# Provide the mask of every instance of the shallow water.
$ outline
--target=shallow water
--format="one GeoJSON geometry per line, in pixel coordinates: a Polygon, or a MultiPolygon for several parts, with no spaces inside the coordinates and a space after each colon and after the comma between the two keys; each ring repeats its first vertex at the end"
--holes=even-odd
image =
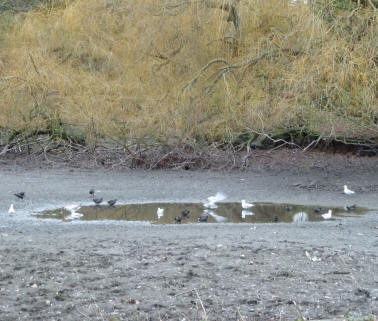
{"type": "Polygon", "coordinates": [[[276,222],[295,223],[311,221],[325,221],[322,215],[332,210],[332,219],[336,219],[346,217],[353,217],[367,213],[367,209],[359,208],[353,211],[347,211],[346,209],[339,207],[330,208],[326,207],[265,203],[254,203],[254,206],[246,210],[243,210],[240,203],[221,203],[217,204],[217,208],[211,209],[206,209],[202,203],[149,203],[145,204],[139,204],[117,205],[112,207],[103,205],[99,206],[83,206],[73,212],[65,208],[62,208],[35,213],[34,216],[38,218],[59,219],[65,221],[80,220],[84,221],[101,220],[112,220],[143,221],[157,224],[186,223],[197,223],[200,216],[205,222],[200,223],[223,223],[227,222],[234,223],[263,223],[276,222]],[[158,208],[164,209],[164,214],[158,216],[157,212],[158,208]],[[185,209],[189,211],[188,217],[184,217],[182,213],[185,209]],[[181,217],[181,222],[177,222],[176,217],[181,217]]]}

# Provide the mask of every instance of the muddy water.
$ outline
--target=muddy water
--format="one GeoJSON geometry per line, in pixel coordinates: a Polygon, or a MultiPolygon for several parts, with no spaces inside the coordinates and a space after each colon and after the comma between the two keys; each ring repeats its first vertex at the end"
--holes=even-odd
{"type": "Polygon", "coordinates": [[[200,218],[201,223],[223,223],[227,222],[236,223],[262,223],[277,222],[296,223],[310,221],[322,221],[330,218],[322,216],[332,209],[332,215],[331,219],[361,215],[367,213],[367,210],[363,208],[358,208],[354,210],[349,210],[342,208],[334,208],[283,204],[263,203],[255,203],[250,209],[243,209],[240,203],[219,203],[216,208],[210,209],[204,208],[203,203],[150,203],[148,204],[134,204],[110,206],[101,205],[99,206],[84,206],[77,208],[73,211],[69,208],[61,208],[33,214],[38,218],[50,218],[59,219],[65,221],[80,220],[84,221],[101,220],[111,220],[144,221],[159,224],[170,224],[175,223],[179,224],[192,223],[198,223],[200,218]],[[164,210],[163,213],[158,214],[159,208],[164,210]]]}

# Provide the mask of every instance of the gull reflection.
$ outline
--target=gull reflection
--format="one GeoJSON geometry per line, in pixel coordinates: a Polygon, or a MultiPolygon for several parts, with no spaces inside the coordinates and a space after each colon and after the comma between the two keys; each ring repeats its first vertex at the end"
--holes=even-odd
{"type": "Polygon", "coordinates": [[[293,218],[293,222],[295,223],[304,222],[308,221],[308,214],[305,212],[300,212],[295,214],[294,214],[293,218]]]}
{"type": "Polygon", "coordinates": [[[247,210],[242,210],[241,216],[243,220],[244,219],[247,217],[245,216],[251,216],[256,215],[252,212],[247,210]]]}

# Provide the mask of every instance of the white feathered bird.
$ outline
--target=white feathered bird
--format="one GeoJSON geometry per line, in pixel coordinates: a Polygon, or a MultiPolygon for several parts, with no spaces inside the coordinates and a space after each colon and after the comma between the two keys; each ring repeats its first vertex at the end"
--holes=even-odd
{"type": "Polygon", "coordinates": [[[332,217],[332,210],[329,210],[328,213],[322,214],[321,216],[325,219],[331,219],[332,217]]]}
{"type": "Polygon", "coordinates": [[[215,196],[211,196],[207,198],[208,202],[204,204],[204,207],[209,208],[217,208],[217,205],[214,203],[222,201],[228,197],[224,194],[220,192],[217,192],[215,196]]]}
{"type": "Polygon", "coordinates": [[[344,185],[344,193],[347,195],[351,195],[355,193],[355,192],[351,190],[346,186],[348,185],[344,185]]]}
{"type": "Polygon", "coordinates": [[[242,200],[241,203],[243,209],[247,209],[253,207],[254,205],[254,204],[246,202],[245,200],[242,200]]]}
{"type": "Polygon", "coordinates": [[[73,204],[71,205],[65,206],[65,209],[69,211],[70,211],[70,215],[65,218],[65,219],[70,220],[80,219],[83,215],[83,214],[75,212],[78,211],[81,207],[81,205],[79,204],[73,204]]]}
{"type": "Polygon", "coordinates": [[[15,213],[14,205],[12,203],[9,208],[8,213],[12,214],[15,213]]]}
{"type": "Polygon", "coordinates": [[[158,208],[157,211],[157,215],[158,219],[159,219],[164,216],[164,208],[158,208]]]}

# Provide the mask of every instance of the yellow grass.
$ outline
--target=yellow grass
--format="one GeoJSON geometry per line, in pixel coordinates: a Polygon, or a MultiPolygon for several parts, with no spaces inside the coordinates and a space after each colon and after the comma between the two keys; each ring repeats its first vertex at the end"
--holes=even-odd
{"type": "Polygon", "coordinates": [[[378,48],[376,12],[369,8],[358,8],[353,11],[338,10],[325,1],[318,9],[300,3],[294,6],[284,0],[240,0],[236,8],[240,18],[240,30],[235,30],[228,11],[215,8],[214,3],[221,5],[227,1],[221,1],[89,0],[66,1],[18,15],[0,43],[0,126],[27,132],[60,124],[69,124],[79,127],[89,142],[100,135],[121,140],[132,138],[166,141],[170,139],[206,141],[227,141],[248,130],[271,133],[279,129],[302,127],[325,136],[362,137],[377,137],[378,98],[377,52],[378,48]],[[200,70],[214,59],[223,59],[212,64],[205,70],[200,70]],[[220,69],[231,65],[235,68],[220,69]]]}

